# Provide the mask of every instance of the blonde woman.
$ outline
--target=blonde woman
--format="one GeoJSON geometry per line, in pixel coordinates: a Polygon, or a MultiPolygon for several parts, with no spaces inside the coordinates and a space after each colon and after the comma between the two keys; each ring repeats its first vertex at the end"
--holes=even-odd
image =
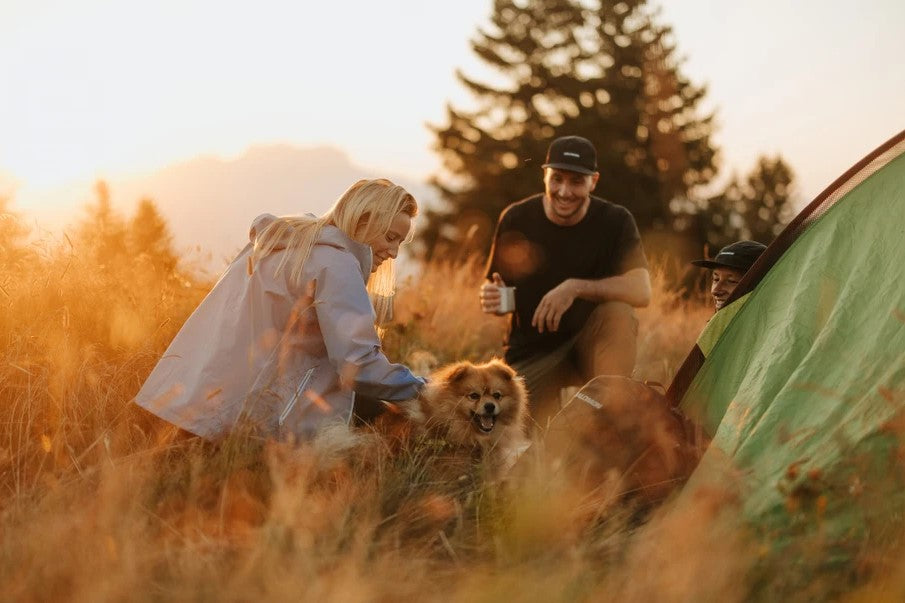
{"type": "Polygon", "coordinates": [[[288,217],[260,216],[252,223],[249,245],[235,258],[217,284],[183,326],[139,392],[135,401],[139,406],[182,429],[209,439],[218,439],[243,422],[267,437],[307,439],[327,420],[350,421],[355,395],[394,401],[414,398],[425,383],[404,366],[387,361],[374,326],[389,314],[394,287],[394,260],[401,244],[409,240],[418,205],[405,189],[384,179],[359,181],[349,188],[323,217],[288,217]]]}

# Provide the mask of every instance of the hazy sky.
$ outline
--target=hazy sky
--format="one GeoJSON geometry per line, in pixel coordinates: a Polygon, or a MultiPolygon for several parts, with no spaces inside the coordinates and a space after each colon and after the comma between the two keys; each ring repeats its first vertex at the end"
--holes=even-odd
{"type": "MultiPolygon", "coordinates": [[[[201,154],[236,156],[252,144],[282,142],[303,146],[327,143],[346,150],[356,164],[422,179],[438,167],[426,122],[441,123],[448,100],[460,107],[470,99],[452,75],[456,67],[475,75],[484,70],[467,45],[477,25],[487,22],[492,0],[348,0],[344,2],[192,0],[0,0],[0,190],[16,187],[14,206],[23,209],[42,203],[49,190],[154,169],[201,154]]],[[[826,0],[662,0],[662,23],[673,24],[686,75],[709,86],[708,106],[717,110],[724,173],[748,170],[757,154],[782,152],[797,171],[800,193],[809,199],[865,153],[905,127],[905,3],[901,0],[830,1],[826,0]]]]}

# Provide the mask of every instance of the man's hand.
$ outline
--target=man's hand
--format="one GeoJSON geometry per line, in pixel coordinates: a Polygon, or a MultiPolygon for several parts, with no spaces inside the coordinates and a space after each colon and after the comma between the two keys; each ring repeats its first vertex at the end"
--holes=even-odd
{"type": "Polygon", "coordinates": [[[501,294],[499,288],[506,286],[499,273],[494,272],[492,276],[492,282],[485,282],[480,289],[480,299],[482,311],[486,313],[501,314],[500,311],[501,294]]]}
{"type": "Polygon", "coordinates": [[[568,279],[544,295],[537,307],[531,323],[541,334],[546,330],[552,332],[557,331],[563,314],[570,308],[577,296],[577,289],[572,280],[568,279]]]}

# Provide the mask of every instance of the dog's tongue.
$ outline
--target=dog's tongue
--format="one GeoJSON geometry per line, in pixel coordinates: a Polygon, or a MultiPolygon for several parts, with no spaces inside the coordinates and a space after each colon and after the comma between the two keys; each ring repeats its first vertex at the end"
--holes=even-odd
{"type": "Polygon", "coordinates": [[[492,415],[480,415],[479,418],[480,424],[483,429],[488,431],[492,429],[494,425],[495,421],[495,417],[492,415]]]}

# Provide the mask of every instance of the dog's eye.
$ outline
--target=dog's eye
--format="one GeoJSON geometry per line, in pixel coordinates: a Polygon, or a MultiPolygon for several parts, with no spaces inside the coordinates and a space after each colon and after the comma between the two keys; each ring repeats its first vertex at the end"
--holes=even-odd
{"type": "Polygon", "coordinates": [[[479,392],[473,392],[468,395],[469,399],[476,400],[474,401],[479,400],[481,396],[479,392]]]}
{"type": "Polygon", "coordinates": [[[500,392],[493,392],[492,396],[494,399],[499,401],[502,397],[502,393],[500,392]]]}

